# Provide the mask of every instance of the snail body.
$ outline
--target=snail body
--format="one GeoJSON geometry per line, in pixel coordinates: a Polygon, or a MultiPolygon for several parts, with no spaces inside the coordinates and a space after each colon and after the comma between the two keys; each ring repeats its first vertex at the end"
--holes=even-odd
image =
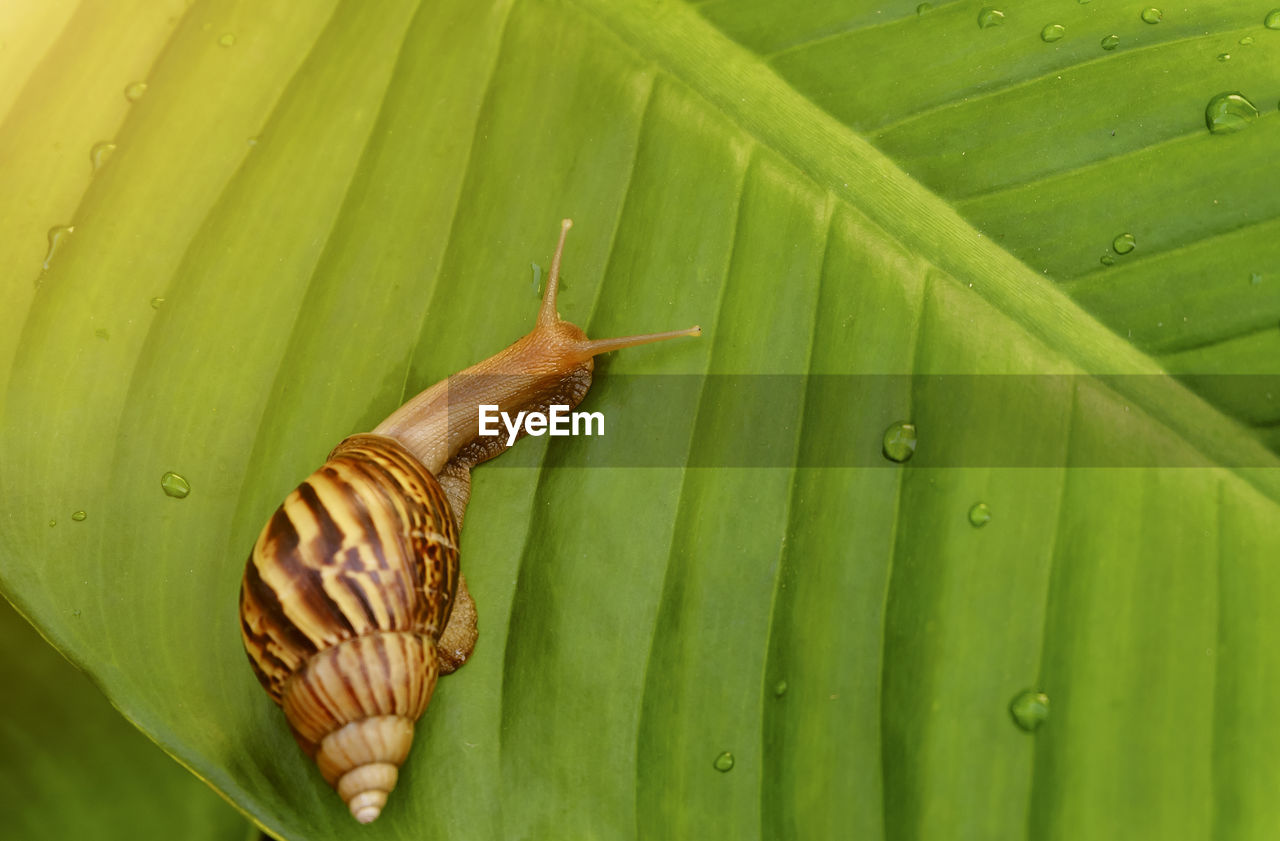
{"type": "Polygon", "coordinates": [[[438,675],[459,668],[471,654],[477,635],[475,610],[458,567],[458,534],[470,493],[470,468],[505,451],[507,440],[478,436],[477,419],[480,404],[497,405],[501,411],[544,411],[553,404],[578,405],[590,387],[594,355],[628,346],[699,333],[699,329],[590,341],[580,328],[560,319],[555,307],[560,261],[570,220],[564,220],[535,329],[498,354],[421,392],[370,432],[342,440],[323,465],[291,492],[263,528],[247,561],[240,596],[240,623],[245,650],[258,680],[283,713],[296,740],[362,824],[379,816],[412,743],[414,726],[430,700],[438,675]]]}

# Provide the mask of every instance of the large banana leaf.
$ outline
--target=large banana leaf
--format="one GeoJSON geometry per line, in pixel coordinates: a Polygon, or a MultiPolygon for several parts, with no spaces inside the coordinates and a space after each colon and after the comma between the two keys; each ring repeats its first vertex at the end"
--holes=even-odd
{"type": "Polygon", "coordinates": [[[364,835],[382,838],[1271,837],[1280,736],[1268,709],[1280,666],[1270,645],[1280,461],[1238,418],[1265,425],[1266,389],[1219,376],[1189,380],[1203,398],[1164,374],[1268,373],[1279,307],[1273,157],[1280,35],[1262,24],[1268,10],[1218,1],[1144,22],[1138,7],[1025,0],[983,29],[980,3],[745,3],[571,1],[116,3],[6,8],[6,118],[0,133],[0,248],[10,269],[0,330],[4,379],[0,580],[6,594],[152,738],[271,832],[286,838],[348,838],[355,825],[292,742],[243,660],[234,607],[245,553],[274,504],[345,434],[371,428],[409,393],[492,353],[528,328],[535,304],[529,263],[545,264],[560,217],[574,217],[560,311],[595,336],[702,323],[704,339],[635,349],[603,362],[589,404],[631,431],[618,447],[662,452],[638,470],[598,442],[528,440],[477,475],[461,551],[482,624],[475,659],[439,686],[388,810],[364,835]],[[1265,112],[1236,134],[1210,134],[1204,112],[1212,96],[1238,89],[1265,112]],[[1024,689],[1048,693],[1051,714],[1032,735],[1014,725],[1008,702],[1024,689]],[[917,455],[900,467],[880,456],[885,428],[907,418],[920,431],[917,455]],[[186,499],[166,497],[160,478],[171,470],[190,480],[186,499]],[[93,172],[88,150],[109,139],[116,150],[93,172]],[[993,513],[980,529],[967,516],[978,501],[993,513]]]}

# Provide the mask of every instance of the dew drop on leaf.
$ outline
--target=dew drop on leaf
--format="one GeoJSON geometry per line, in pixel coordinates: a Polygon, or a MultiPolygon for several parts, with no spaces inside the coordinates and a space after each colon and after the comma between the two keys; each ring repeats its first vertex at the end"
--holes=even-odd
{"type": "Polygon", "coordinates": [[[713,766],[717,771],[724,772],[730,771],[734,766],[734,758],[731,752],[725,751],[718,755],[713,762],[713,766]]]}
{"type": "Polygon", "coordinates": [[[1256,272],[1252,272],[1250,276],[1250,281],[1251,285],[1257,285],[1261,284],[1262,280],[1262,275],[1256,272]]]}
{"type": "Polygon", "coordinates": [[[218,41],[219,45],[223,47],[232,47],[236,42],[236,36],[232,33],[226,33],[221,35],[218,41]]]}
{"type": "Polygon", "coordinates": [[[71,515],[71,519],[77,522],[81,522],[85,520],[88,514],[83,510],[78,510],[71,515]]]}
{"type": "Polygon", "coordinates": [[[1227,134],[1237,132],[1247,127],[1258,115],[1258,110],[1252,102],[1238,92],[1224,92],[1213,97],[1206,106],[1205,115],[1206,124],[1212,134],[1227,134]]]}
{"type": "Polygon", "coordinates": [[[92,167],[92,171],[95,173],[105,164],[117,147],[115,143],[108,141],[103,141],[92,145],[90,152],[90,159],[92,167]]]}
{"type": "Polygon", "coordinates": [[[1148,24],[1154,24],[1158,23],[1162,20],[1163,14],[1160,9],[1153,7],[1147,7],[1141,13],[1141,19],[1148,24]]]}
{"type": "Polygon", "coordinates": [[[1041,39],[1048,44],[1062,39],[1065,35],[1065,27],[1059,24],[1049,24],[1043,28],[1040,34],[1041,39]]]}
{"type": "Polygon", "coordinates": [[[781,697],[786,694],[788,687],[787,681],[783,680],[779,680],[774,687],[774,691],[775,697],[781,697]]]}
{"type": "Polygon", "coordinates": [[[917,434],[915,425],[905,421],[900,421],[890,426],[884,433],[882,447],[884,456],[892,461],[900,463],[905,462],[910,459],[916,450],[917,442],[917,434]]]}
{"type": "Polygon", "coordinates": [[[981,28],[985,29],[995,27],[1003,24],[1005,16],[1004,12],[991,6],[981,8],[978,17],[978,23],[981,28]]]}
{"type": "Polygon", "coordinates": [[[1229,61],[1231,57],[1230,53],[1219,53],[1216,59],[1220,62],[1224,62],[1229,61]]]}
{"type": "Polygon", "coordinates": [[[130,84],[125,88],[124,93],[125,97],[131,102],[136,102],[144,95],[148,87],[147,83],[143,81],[139,81],[130,84]]]}
{"type": "Polygon", "coordinates": [[[43,270],[48,270],[55,256],[74,232],[74,226],[55,226],[47,232],[48,247],[45,259],[42,265],[43,270]]]}
{"type": "Polygon", "coordinates": [[[976,528],[980,528],[988,523],[991,519],[991,513],[988,505],[982,501],[973,505],[968,512],[968,518],[971,525],[976,528]]]}
{"type": "Polygon", "coordinates": [[[932,3],[924,2],[919,4],[916,8],[916,15],[922,15],[933,8],[932,3]]]}
{"type": "Polygon", "coordinates": [[[1100,42],[1103,49],[1108,51],[1113,50],[1119,45],[1120,41],[1119,37],[1113,34],[1105,37],[1100,42]]]}
{"type": "Polygon", "coordinates": [[[1009,710],[1015,724],[1023,730],[1029,732],[1033,732],[1049,717],[1050,707],[1050,700],[1046,693],[1026,690],[1017,695],[1010,704],[1009,710]]]}
{"type": "Polygon", "coordinates": [[[161,308],[165,302],[165,298],[161,296],[157,296],[150,299],[150,305],[152,308],[157,310],[161,308]]]}
{"type": "Polygon", "coordinates": [[[1136,246],[1136,240],[1133,234],[1129,233],[1123,233],[1113,238],[1112,247],[1115,252],[1122,255],[1132,252],[1136,246]]]}
{"type": "Polygon", "coordinates": [[[1115,259],[1112,255],[1108,254],[1104,254],[1100,259],[1101,264],[1107,266],[1111,266],[1115,264],[1115,259]]]}
{"type": "Polygon", "coordinates": [[[170,471],[165,473],[161,479],[161,486],[165,494],[176,499],[182,499],[188,496],[190,492],[190,485],[186,478],[174,472],[170,471]]]}
{"type": "Polygon", "coordinates": [[[1253,36],[1245,36],[1240,39],[1238,43],[1245,46],[1253,44],[1254,40],[1253,36]]]}
{"type": "Polygon", "coordinates": [[[56,519],[50,519],[48,523],[49,528],[50,527],[54,527],[58,524],[57,523],[56,519]]]}
{"type": "Polygon", "coordinates": [[[1264,26],[1269,29],[1276,30],[1280,30],[1280,8],[1277,8],[1270,11],[1264,19],[1264,26]]]}

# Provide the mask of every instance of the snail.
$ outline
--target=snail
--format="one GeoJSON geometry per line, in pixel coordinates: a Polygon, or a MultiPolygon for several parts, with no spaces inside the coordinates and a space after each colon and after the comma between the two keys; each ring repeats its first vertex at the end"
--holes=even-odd
{"type": "Polygon", "coordinates": [[[561,257],[571,220],[565,219],[534,329],[500,353],[419,393],[370,432],[345,438],[324,464],[287,496],[262,530],[246,564],[240,595],[240,624],[245,651],[261,685],[283,712],[296,741],[362,824],[379,817],[410,748],[416,721],[424,713],[439,674],[452,672],[468,659],[477,639],[476,611],[458,567],[458,533],[470,494],[470,468],[503,452],[514,439],[478,435],[478,406],[497,405],[501,411],[545,411],[553,404],[577,407],[591,384],[594,356],[607,351],[701,332],[699,328],[591,341],[580,328],[559,318],[556,302],[561,257]]]}

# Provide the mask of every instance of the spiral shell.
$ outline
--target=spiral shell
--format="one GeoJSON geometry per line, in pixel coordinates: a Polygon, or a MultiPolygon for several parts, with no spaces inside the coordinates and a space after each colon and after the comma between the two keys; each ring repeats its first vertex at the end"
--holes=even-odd
{"type": "Polygon", "coordinates": [[[436,645],[452,610],[458,579],[457,527],[442,488],[428,470],[397,441],[380,435],[355,435],[341,442],[323,465],[288,496],[261,532],[246,566],[240,598],[242,638],[252,666],[263,687],[282,708],[297,741],[362,824],[376,819],[412,743],[414,724],[426,708],[440,670],[436,645]]]}

